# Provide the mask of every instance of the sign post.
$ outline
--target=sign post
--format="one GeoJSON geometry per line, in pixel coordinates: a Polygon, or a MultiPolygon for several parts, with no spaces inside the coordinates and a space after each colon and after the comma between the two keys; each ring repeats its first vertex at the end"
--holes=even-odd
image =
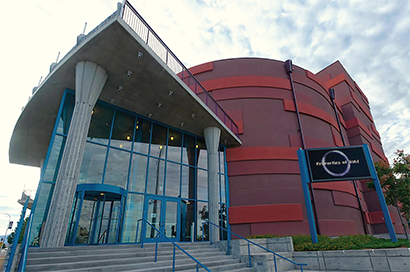
{"type": "Polygon", "coordinates": [[[363,146],[340,147],[326,148],[308,149],[304,150],[300,149],[297,151],[304,195],[312,240],[313,244],[318,242],[318,240],[308,188],[308,183],[340,181],[352,180],[371,179],[373,180],[385,220],[390,236],[392,242],[397,242],[397,238],[393,226],[390,216],[370,153],[368,146],[364,143],[363,146]]]}
{"type": "Polygon", "coordinates": [[[318,243],[318,239],[316,227],[314,219],[312,203],[311,204],[310,192],[308,187],[308,183],[310,183],[310,181],[306,160],[305,151],[301,149],[297,150],[298,157],[300,170],[301,174],[303,191],[304,195],[309,225],[312,241],[314,243],[318,243]]]}

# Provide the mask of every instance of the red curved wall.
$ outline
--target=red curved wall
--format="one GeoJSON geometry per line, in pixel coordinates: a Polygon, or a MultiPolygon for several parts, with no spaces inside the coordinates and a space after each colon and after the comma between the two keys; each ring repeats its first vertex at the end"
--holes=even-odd
{"type": "MultiPolygon", "coordinates": [[[[302,234],[309,234],[309,230],[296,152],[302,146],[290,81],[285,69],[284,62],[266,59],[247,58],[222,60],[203,64],[189,69],[239,126],[240,137],[243,143],[241,147],[227,149],[228,172],[230,185],[230,200],[229,219],[233,232],[245,236],[261,234],[289,235],[302,234]]],[[[304,136],[307,148],[342,146],[341,134],[342,132],[348,145],[369,144],[372,150],[374,160],[385,159],[379,136],[373,123],[367,99],[339,62],[335,62],[316,75],[294,65],[293,77],[304,136]],[[327,88],[334,88],[336,92],[336,102],[343,132],[339,130],[327,88]]],[[[340,182],[314,184],[314,192],[320,233],[331,236],[364,233],[364,227],[352,181],[340,182]]],[[[368,232],[387,232],[379,218],[380,207],[372,192],[365,189],[365,183],[357,182],[368,232]]],[[[397,222],[395,217],[392,222],[397,222]]]]}

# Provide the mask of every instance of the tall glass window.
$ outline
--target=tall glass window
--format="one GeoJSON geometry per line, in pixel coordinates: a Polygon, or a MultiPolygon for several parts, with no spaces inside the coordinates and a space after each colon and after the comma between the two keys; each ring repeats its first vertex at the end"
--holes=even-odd
{"type": "Polygon", "coordinates": [[[115,147],[124,149],[131,150],[132,143],[134,130],[135,117],[129,114],[120,111],[116,111],[114,121],[114,125],[110,142],[110,146],[114,146],[115,147]]]}
{"type": "Polygon", "coordinates": [[[79,183],[102,183],[104,169],[107,152],[107,147],[95,144],[90,143],[86,143],[84,154],[80,171],[79,183]]]}
{"type": "MultiPolygon", "coordinates": [[[[167,226],[167,233],[183,241],[202,240],[202,233],[208,240],[207,226],[202,230],[202,223],[208,219],[208,180],[207,149],[204,139],[141,117],[103,102],[98,101],[93,110],[80,171],[78,184],[99,184],[116,186],[124,189],[127,196],[121,211],[121,242],[126,243],[136,243],[141,235],[136,233],[136,222],[148,214],[148,200],[155,200],[163,205],[157,209],[164,209],[166,222],[171,214],[176,217],[167,226]]],[[[48,211],[49,202],[51,198],[66,140],[75,103],[74,94],[68,91],[65,96],[65,100],[61,104],[60,114],[56,120],[56,131],[49,149],[49,153],[45,161],[36,210],[34,214],[33,237],[37,237],[37,241],[48,211]]],[[[218,173],[219,185],[220,225],[227,227],[227,179],[225,165],[224,146],[219,148],[219,169],[218,173]]]]}
{"type": "Polygon", "coordinates": [[[117,186],[125,189],[127,184],[128,175],[128,171],[130,160],[130,153],[112,148],[110,148],[108,156],[104,179],[104,184],[108,184],[117,186]]]}
{"type": "Polygon", "coordinates": [[[90,126],[87,139],[91,141],[103,144],[108,144],[111,129],[113,114],[114,110],[100,103],[97,103],[92,112],[92,116],[90,126]]]}

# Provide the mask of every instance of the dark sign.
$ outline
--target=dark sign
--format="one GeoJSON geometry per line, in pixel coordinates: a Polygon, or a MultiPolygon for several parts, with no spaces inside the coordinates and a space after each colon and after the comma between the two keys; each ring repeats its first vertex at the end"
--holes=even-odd
{"type": "Polygon", "coordinates": [[[306,149],[307,154],[308,166],[312,182],[333,181],[367,179],[371,179],[371,176],[362,146],[356,146],[352,147],[345,147],[321,149],[306,149]]]}

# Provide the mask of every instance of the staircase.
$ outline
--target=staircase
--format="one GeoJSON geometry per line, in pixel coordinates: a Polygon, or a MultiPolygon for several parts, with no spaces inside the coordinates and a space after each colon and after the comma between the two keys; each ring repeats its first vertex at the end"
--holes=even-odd
{"type": "MultiPolygon", "coordinates": [[[[144,244],[144,249],[139,245],[111,245],[89,246],[77,246],[53,248],[29,248],[26,267],[26,271],[102,271],[118,271],[159,272],[172,271],[173,255],[173,244],[158,244],[158,253],[157,262],[154,262],[155,252],[155,244],[144,244]]],[[[247,267],[247,263],[240,263],[240,259],[236,259],[222,251],[206,243],[181,243],[178,245],[185,250],[204,265],[211,271],[252,272],[257,271],[252,268],[247,267]]],[[[196,271],[196,262],[176,248],[176,260],[175,270],[178,271],[192,272],[196,271]]],[[[201,266],[198,271],[205,271],[201,266]]]]}

